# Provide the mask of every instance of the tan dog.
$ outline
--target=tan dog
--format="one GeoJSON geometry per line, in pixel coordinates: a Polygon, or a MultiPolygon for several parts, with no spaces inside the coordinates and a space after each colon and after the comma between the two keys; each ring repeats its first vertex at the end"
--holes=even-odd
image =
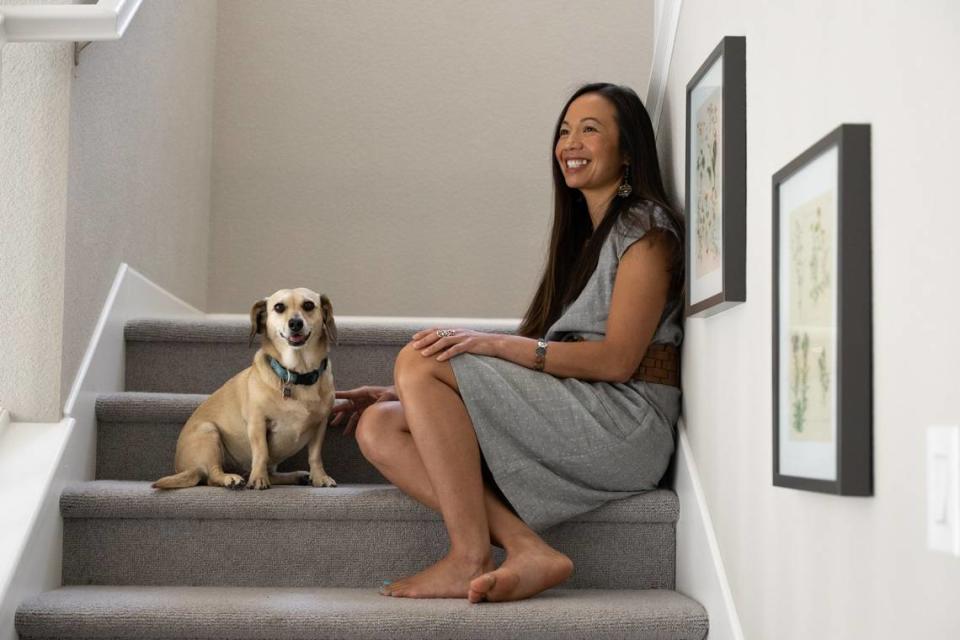
{"type": "Polygon", "coordinates": [[[335,401],[334,383],[328,356],[330,342],[336,345],[336,330],[329,298],[304,288],[280,290],[254,304],[250,313],[251,327],[250,344],[257,333],[265,333],[261,348],[256,352],[251,366],[232,377],[197,408],[180,431],[175,456],[175,474],[160,479],[152,484],[153,488],[168,489],[194,486],[205,480],[208,485],[241,488],[245,479],[236,472],[250,470],[246,488],[267,489],[272,484],[311,484],[315,486],[336,486],[336,482],[325,473],[321,458],[321,449],[329,416],[335,401]],[[277,473],[276,466],[308,444],[309,471],[277,473]]]}

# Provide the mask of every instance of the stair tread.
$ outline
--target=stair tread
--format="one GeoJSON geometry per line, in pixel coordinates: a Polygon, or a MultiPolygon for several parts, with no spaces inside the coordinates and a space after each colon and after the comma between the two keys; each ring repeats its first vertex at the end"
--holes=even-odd
{"type": "Polygon", "coordinates": [[[145,423],[163,421],[184,422],[210,394],[131,391],[122,391],[112,393],[98,394],[95,401],[95,410],[98,421],[110,422],[145,423]]]}
{"type": "MultiPolygon", "coordinates": [[[[409,341],[414,333],[425,328],[427,322],[451,323],[474,330],[496,333],[515,333],[520,321],[516,319],[450,318],[404,318],[349,316],[336,316],[338,344],[371,345],[402,345],[409,341]]],[[[250,336],[250,320],[246,314],[221,314],[216,317],[182,318],[140,318],[125,322],[124,335],[126,341],[149,342],[227,342],[248,343],[250,336]]]]}
{"type": "MultiPolygon", "coordinates": [[[[275,486],[263,491],[202,486],[166,491],[150,488],[150,482],[126,480],[95,480],[67,484],[61,493],[60,510],[64,518],[148,518],[344,520],[441,520],[441,515],[405,494],[392,484],[341,484],[335,487],[318,488],[307,486],[275,486]]],[[[679,503],[675,492],[668,489],[657,489],[646,493],[609,502],[594,510],[574,517],[572,521],[646,523],[673,523],[679,518],[679,503]]]]}
{"type": "Polygon", "coordinates": [[[523,601],[471,603],[461,598],[416,599],[384,596],[374,588],[330,588],[308,587],[275,588],[218,586],[214,587],[68,586],[39,594],[24,602],[16,612],[16,626],[21,638],[90,638],[94,637],[169,638],[414,638],[447,637],[495,638],[538,637],[563,638],[705,638],[708,626],[707,612],[699,602],[673,590],[551,589],[523,601]]]}

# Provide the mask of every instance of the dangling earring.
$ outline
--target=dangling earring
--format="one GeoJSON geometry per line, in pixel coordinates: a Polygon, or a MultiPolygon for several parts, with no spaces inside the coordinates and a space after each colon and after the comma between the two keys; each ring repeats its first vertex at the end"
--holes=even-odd
{"type": "Polygon", "coordinates": [[[630,195],[632,191],[632,187],[629,183],[628,179],[629,171],[629,164],[627,164],[624,171],[623,182],[619,186],[617,190],[617,195],[620,197],[626,197],[630,195]]]}

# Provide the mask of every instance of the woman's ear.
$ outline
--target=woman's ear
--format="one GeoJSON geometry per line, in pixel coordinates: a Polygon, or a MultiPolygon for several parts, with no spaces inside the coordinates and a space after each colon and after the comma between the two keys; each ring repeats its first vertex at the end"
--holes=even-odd
{"type": "Polygon", "coordinates": [[[333,315],[331,302],[325,294],[321,294],[320,298],[321,302],[321,307],[323,314],[323,323],[327,334],[334,345],[337,345],[337,331],[333,315]]]}
{"type": "Polygon", "coordinates": [[[267,298],[263,298],[255,302],[250,311],[250,318],[251,328],[248,346],[252,346],[254,338],[257,334],[263,333],[265,329],[265,322],[267,298]]]}

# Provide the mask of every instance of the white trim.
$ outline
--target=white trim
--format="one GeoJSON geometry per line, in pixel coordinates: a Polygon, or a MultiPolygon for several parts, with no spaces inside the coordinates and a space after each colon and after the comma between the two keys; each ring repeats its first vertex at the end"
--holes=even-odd
{"type": "Polygon", "coordinates": [[[153,317],[202,317],[202,312],[156,284],[125,263],[121,262],[63,409],[64,415],[73,415],[78,396],[82,389],[90,392],[105,393],[124,390],[123,344],[123,332],[126,321],[137,315],[153,317]]]}
{"type": "Polygon", "coordinates": [[[61,586],[62,524],[59,509],[59,498],[65,483],[92,480],[95,474],[96,436],[95,402],[97,394],[123,391],[124,387],[124,323],[133,317],[202,317],[203,313],[151,281],[125,263],[121,262],[64,408],[65,417],[58,424],[12,423],[0,434],[0,503],[5,507],[0,513],[0,640],[16,640],[14,617],[17,606],[26,598],[61,586]]]}
{"type": "Polygon", "coordinates": [[[116,40],[122,37],[143,0],[101,0],[95,5],[14,5],[0,6],[0,48],[5,42],[84,41],[116,40]]]}
{"type": "Polygon", "coordinates": [[[0,635],[0,640],[16,640],[14,621],[16,609],[23,600],[36,594],[59,586],[61,575],[62,524],[60,520],[59,497],[66,476],[77,467],[69,463],[77,457],[70,450],[74,422],[73,418],[65,418],[58,423],[10,423],[0,436],[0,504],[4,505],[0,518],[0,635]]]}
{"type": "Polygon", "coordinates": [[[725,570],[716,536],[688,437],[685,423],[682,416],[678,423],[677,469],[674,488],[681,504],[680,517],[677,524],[676,561],[676,590],[698,601],[707,609],[709,617],[709,630],[708,637],[712,640],[745,640],[725,570]]]}
{"type": "Polygon", "coordinates": [[[11,423],[10,412],[6,409],[0,406],[0,438],[7,426],[11,423]]]}
{"type": "Polygon", "coordinates": [[[651,117],[654,132],[659,131],[659,123],[664,101],[668,78],[679,22],[682,0],[657,0],[655,7],[655,46],[647,93],[646,108],[651,117]]]}

